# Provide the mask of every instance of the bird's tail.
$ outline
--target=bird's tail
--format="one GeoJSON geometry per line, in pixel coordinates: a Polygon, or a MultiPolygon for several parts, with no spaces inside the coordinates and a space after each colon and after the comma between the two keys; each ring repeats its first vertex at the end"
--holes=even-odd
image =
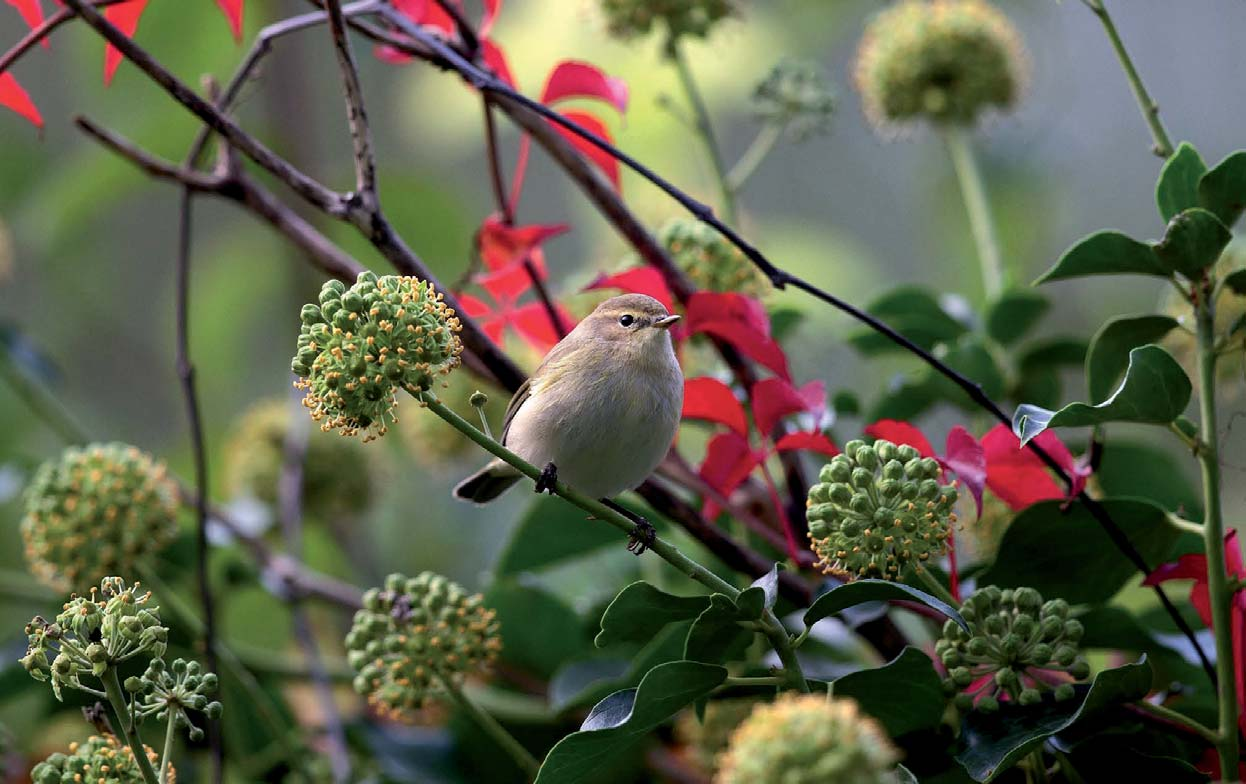
{"type": "Polygon", "coordinates": [[[500,460],[494,460],[458,484],[453,491],[453,497],[481,505],[494,500],[521,479],[523,475],[510,465],[500,460]]]}

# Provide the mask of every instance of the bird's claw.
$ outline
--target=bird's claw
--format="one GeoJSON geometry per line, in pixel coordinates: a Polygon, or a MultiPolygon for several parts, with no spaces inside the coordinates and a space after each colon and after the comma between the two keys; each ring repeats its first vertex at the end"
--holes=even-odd
{"type": "Polygon", "coordinates": [[[656,528],[644,518],[635,519],[636,526],[629,538],[627,550],[638,556],[642,554],[656,542],[656,528]]]}
{"type": "Polygon", "coordinates": [[[545,492],[553,494],[558,478],[557,467],[553,462],[549,462],[543,468],[535,484],[535,492],[538,494],[545,492]]]}

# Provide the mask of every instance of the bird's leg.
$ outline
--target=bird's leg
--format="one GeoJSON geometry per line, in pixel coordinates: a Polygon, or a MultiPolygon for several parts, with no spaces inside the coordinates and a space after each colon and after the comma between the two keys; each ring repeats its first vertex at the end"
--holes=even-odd
{"type": "Polygon", "coordinates": [[[602,498],[600,502],[631,520],[637,526],[629,537],[628,550],[638,556],[642,554],[653,545],[656,539],[656,528],[646,519],[609,499],[602,498]]]}
{"type": "Polygon", "coordinates": [[[542,470],[540,475],[535,484],[535,491],[538,495],[543,492],[554,493],[554,489],[558,479],[557,466],[552,462],[548,462],[542,470]]]}

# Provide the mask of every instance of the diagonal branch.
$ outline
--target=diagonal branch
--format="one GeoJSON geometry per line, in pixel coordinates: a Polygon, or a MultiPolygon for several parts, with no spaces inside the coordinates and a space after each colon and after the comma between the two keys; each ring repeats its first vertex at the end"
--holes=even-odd
{"type": "Polygon", "coordinates": [[[364,207],[374,211],[378,208],[376,189],[376,170],[371,131],[369,124],[357,67],[346,32],[341,0],[324,0],[334,50],[342,76],[344,93],[348,110],[348,120],[354,151],[354,160],[356,172],[356,188],[354,196],[361,200],[364,207]]]}

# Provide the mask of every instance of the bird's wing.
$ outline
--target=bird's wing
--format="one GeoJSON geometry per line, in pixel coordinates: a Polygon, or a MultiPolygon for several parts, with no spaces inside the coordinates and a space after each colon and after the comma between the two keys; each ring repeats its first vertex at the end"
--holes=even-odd
{"type": "Polygon", "coordinates": [[[572,343],[564,339],[557,344],[549,351],[533,374],[521,384],[510,400],[504,415],[502,435],[502,443],[504,446],[511,423],[522,406],[532,395],[562,376],[567,367],[565,361],[575,350],[572,343]],[[532,387],[533,378],[539,379],[536,391],[532,387]]]}
{"type": "Polygon", "coordinates": [[[529,398],[530,392],[530,378],[524,381],[514,394],[509,402],[504,415],[502,434],[502,444],[505,445],[508,432],[511,424],[515,416],[525,401],[529,398]]]}

